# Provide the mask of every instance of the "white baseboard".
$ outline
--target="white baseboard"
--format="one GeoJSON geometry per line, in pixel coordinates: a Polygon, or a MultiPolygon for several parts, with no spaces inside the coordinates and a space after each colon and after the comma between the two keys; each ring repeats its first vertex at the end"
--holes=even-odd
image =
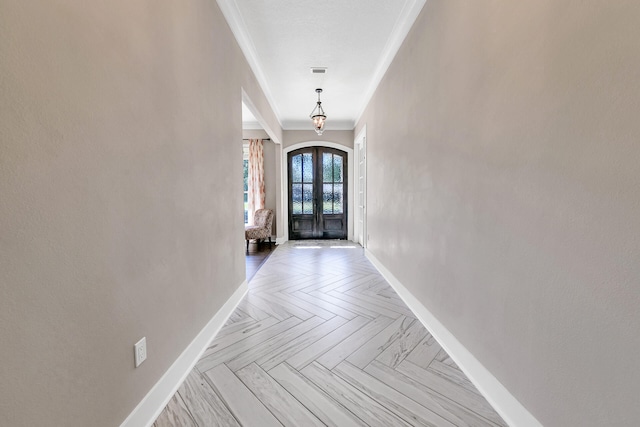
{"type": "Polygon", "coordinates": [[[465,348],[456,338],[417,298],[410,293],[388,269],[369,251],[365,249],[365,255],[389,283],[397,293],[454,361],[464,372],[487,400],[510,427],[542,427],[542,425],[473,355],[470,351],[465,348]]]}
{"type": "Polygon", "coordinates": [[[178,389],[212,340],[233,312],[248,290],[248,285],[245,280],[193,340],[132,412],[121,425],[121,427],[150,427],[178,389]]]}
{"type": "Polygon", "coordinates": [[[278,237],[280,238],[276,238],[275,243],[276,241],[276,245],[280,245],[286,243],[287,241],[288,240],[284,237],[278,237]]]}

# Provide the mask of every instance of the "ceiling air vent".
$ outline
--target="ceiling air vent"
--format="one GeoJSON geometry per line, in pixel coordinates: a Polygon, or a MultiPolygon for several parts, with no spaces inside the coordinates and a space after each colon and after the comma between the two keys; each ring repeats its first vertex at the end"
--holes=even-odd
{"type": "Polygon", "coordinates": [[[326,74],[327,72],[327,67],[312,67],[311,69],[311,73],[314,74],[326,74]]]}

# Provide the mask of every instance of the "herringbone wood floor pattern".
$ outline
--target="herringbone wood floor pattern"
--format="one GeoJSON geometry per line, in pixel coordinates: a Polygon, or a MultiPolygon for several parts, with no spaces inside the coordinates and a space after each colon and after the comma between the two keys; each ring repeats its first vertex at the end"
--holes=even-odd
{"type": "Polygon", "coordinates": [[[330,241],[298,241],[279,246],[249,283],[249,291],[155,423],[154,427],[177,426],[337,426],[505,426],[504,422],[451,359],[364,256],[362,248],[346,242],[330,241]]]}

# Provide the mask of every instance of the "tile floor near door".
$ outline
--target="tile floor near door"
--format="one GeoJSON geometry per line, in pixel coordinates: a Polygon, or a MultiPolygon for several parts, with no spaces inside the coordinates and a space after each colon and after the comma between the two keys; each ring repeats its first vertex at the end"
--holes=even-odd
{"type": "Polygon", "coordinates": [[[176,426],[338,426],[505,426],[504,422],[365,257],[362,248],[346,241],[297,241],[278,246],[249,283],[249,291],[155,423],[155,427],[176,426]]]}

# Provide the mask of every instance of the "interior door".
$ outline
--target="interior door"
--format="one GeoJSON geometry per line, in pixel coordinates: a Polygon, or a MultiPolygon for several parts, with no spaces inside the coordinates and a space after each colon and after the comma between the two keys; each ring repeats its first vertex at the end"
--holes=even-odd
{"type": "Polygon", "coordinates": [[[289,238],[293,240],[302,239],[347,239],[347,153],[336,149],[325,147],[308,147],[288,153],[289,229],[289,238]]]}

